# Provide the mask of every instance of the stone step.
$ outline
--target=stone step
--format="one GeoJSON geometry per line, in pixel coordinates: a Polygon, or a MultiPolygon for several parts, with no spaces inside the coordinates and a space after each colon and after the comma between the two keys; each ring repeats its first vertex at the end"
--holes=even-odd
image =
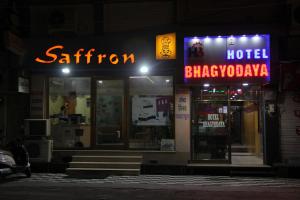
{"type": "Polygon", "coordinates": [[[70,168],[103,168],[120,169],[140,169],[141,163],[139,162],[70,162],[70,168]]]}
{"type": "Polygon", "coordinates": [[[72,157],[72,162],[142,162],[142,156],[104,156],[86,155],[76,155],[72,157]]]}
{"type": "Polygon", "coordinates": [[[141,156],[141,152],[137,151],[121,150],[82,150],[78,151],[75,151],[77,152],[73,155],[85,155],[90,156],[94,155],[99,156],[141,156]]]}
{"type": "Polygon", "coordinates": [[[67,171],[66,171],[69,176],[77,176],[75,177],[86,176],[95,177],[99,176],[104,177],[110,175],[127,175],[138,176],[140,173],[140,169],[123,169],[105,168],[67,168],[67,171]]]}
{"type": "Polygon", "coordinates": [[[231,151],[234,152],[246,152],[244,153],[248,152],[251,152],[254,148],[253,146],[239,145],[232,145],[231,147],[231,151]]]}

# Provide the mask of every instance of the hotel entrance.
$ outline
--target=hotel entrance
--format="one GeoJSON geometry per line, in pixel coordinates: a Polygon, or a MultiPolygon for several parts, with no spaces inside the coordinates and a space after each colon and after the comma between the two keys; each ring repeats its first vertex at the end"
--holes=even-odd
{"type": "Polygon", "coordinates": [[[263,140],[264,142],[262,123],[263,125],[263,118],[261,114],[261,104],[262,92],[258,86],[224,87],[217,87],[206,85],[203,88],[195,87],[192,90],[191,146],[191,158],[192,162],[214,163],[226,163],[236,165],[263,165],[263,140]]]}

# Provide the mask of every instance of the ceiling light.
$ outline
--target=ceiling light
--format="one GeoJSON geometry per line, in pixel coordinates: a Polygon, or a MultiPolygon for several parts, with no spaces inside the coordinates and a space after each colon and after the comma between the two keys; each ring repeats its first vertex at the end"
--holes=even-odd
{"type": "Polygon", "coordinates": [[[147,66],[143,66],[140,68],[140,72],[143,74],[147,74],[149,72],[149,68],[147,66]]]}
{"type": "Polygon", "coordinates": [[[62,73],[65,74],[69,74],[70,73],[70,69],[67,67],[63,68],[62,69],[62,73]]]}

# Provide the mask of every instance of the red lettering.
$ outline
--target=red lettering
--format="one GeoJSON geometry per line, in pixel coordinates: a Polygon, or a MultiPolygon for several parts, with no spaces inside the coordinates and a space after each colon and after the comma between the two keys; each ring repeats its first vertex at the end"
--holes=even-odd
{"type": "Polygon", "coordinates": [[[259,72],[258,72],[260,64],[252,64],[252,68],[254,72],[254,76],[257,77],[255,76],[259,76],[259,72]]]}
{"type": "Polygon", "coordinates": [[[234,70],[235,72],[234,67],[233,65],[229,65],[227,68],[227,76],[229,77],[233,77],[234,75],[234,70]]]}
{"type": "Polygon", "coordinates": [[[243,68],[244,70],[243,65],[237,64],[236,67],[236,77],[242,77],[243,75],[243,70],[244,72],[243,68]]]}
{"type": "Polygon", "coordinates": [[[213,78],[217,77],[224,78],[229,77],[227,78],[240,77],[268,77],[269,73],[268,68],[266,64],[244,64],[246,65],[238,64],[231,64],[229,65],[203,65],[185,66],[185,78],[208,78],[212,77],[213,78]]]}
{"type": "Polygon", "coordinates": [[[212,65],[211,68],[211,77],[218,77],[218,67],[216,65],[212,65]]]}
{"type": "Polygon", "coordinates": [[[268,70],[266,64],[262,64],[261,66],[260,75],[261,77],[265,76],[265,77],[269,76],[268,70]]]}
{"type": "Polygon", "coordinates": [[[250,64],[246,64],[244,71],[244,77],[250,76],[251,77],[252,77],[252,73],[251,66],[250,64]]]}
{"type": "Polygon", "coordinates": [[[226,65],[219,65],[219,67],[221,71],[221,77],[227,77],[225,75],[226,69],[226,65]]]}
{"type": "Polygon", "coordinates": [[[192,71],[192,67],[190,66],[185,66],[185,78],[192,78],[193,74],[192,71]]]}
{"type": "Polygon", "coordinates": [[[201,66],[197,65],[199,66],[193,66],[193,77],[196,78],[201,78],[201,66]]]}
{"type": "Polygon", "coordinates": [[[204,65],[202,68],[202,75],[203,79],[205,77],[210,77],[209,69],[207,65],[204,65]]]}

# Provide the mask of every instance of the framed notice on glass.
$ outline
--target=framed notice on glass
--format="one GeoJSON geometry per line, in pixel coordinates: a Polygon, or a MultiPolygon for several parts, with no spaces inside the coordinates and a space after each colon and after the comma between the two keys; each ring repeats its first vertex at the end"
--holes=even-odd
{"type": "Polygon", "coordinates": [[[23,93],[29,93],[29,80],[27,78],[19,77],[18,78],[18,92],[23,93]]]}

